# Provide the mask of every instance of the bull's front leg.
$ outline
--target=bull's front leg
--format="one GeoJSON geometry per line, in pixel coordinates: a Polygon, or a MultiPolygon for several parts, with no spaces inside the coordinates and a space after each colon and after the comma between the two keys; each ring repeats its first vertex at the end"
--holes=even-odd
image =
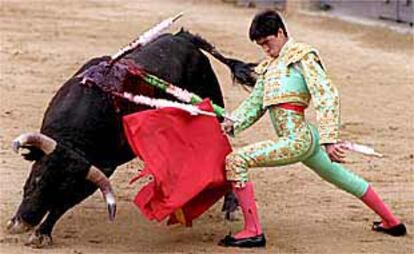
{"type": "MultiPolygon", "coordinates": [[[[68,210],[80,203],[92,194],[97,190],[97,186],[89,181],[82,181],[70,186],[73,188],[68,192],[72,195],[63,198],[67,202],[58,204],[52,208],[50,210],[46,218],[37,228],[31,235],[25,244],[34,248],[42,248],[50,245],[53,243],[51,234],[56,223],[68,210]]],[[[110,172],[113,172],[112,168],[110,172]]]]}
{"type": "Polygon", "coordinates": [[[231,221],[235,220],[236,218],[236,211],[239,205],[237,198],[233,192],[231,191],[225,194],[222,210],[224,213],[225,211],[225,219],[231,221]]]}
{"type": "Polygon", "coordinates": [[[68,209],[69,208],[57,208],[50,210],[50,211],[45,220],[40,225],[30,236],[27,242],[26,243],[27,246],[30,246],[34,248],[42,248],[48,246],[52,244],[52,239],[51,234],[56,223],[68,209]]]}

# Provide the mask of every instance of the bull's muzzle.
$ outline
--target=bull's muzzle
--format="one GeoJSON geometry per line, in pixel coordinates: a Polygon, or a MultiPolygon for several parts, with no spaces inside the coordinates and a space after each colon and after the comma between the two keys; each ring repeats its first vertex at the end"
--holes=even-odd
{"type": "Polygon", "coordinates": [[[32,229],[33,227],[19,218],[20,217],[13,217],[12,219],[7,222],[6,228],[9,233],[14,234],[20,234],[28,231],[32,229]]]}

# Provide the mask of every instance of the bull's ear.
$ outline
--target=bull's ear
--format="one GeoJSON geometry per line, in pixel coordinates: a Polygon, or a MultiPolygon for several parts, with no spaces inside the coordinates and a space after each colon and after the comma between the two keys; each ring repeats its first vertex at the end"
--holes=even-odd
{"type": "Polygon", "coordinates": [[[32,146],[25,146],[27,147],[22,147],[26,150],[21,154],[25,160],[31,161],[35,161],[40,160],[44,155],[45,157],[45,152],[43,151],[39,148],[32,146]]]}

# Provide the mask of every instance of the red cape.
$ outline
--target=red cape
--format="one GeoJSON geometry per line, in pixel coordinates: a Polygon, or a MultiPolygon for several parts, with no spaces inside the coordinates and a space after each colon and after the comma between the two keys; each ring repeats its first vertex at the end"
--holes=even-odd
{"type": "MultiPolygon", "coordinates": [[[[145,162],[145,166],[141,174],[132,180],[133,181],[143,176],[152,175],[154,180],[143,187],[136,196],[134,202],[147,219],[161,221],[169,216],[168,224],[173,224],[179,222],[190,226],[193,219],[197,218],[222,197],[230,189],[230,185],[225,179],[225,156],[231,152],[231,147],[227,138],[222,132],[216,117],[198,115],[194,116],[182,110],[175,108],[164,108],[162,109],[144,111],[125,116],[123,120],[125,134],[135,154],[145,162]]],[[[200,102],[199,108],[208,111],[213,111],[209,101],[200,102]]]]}

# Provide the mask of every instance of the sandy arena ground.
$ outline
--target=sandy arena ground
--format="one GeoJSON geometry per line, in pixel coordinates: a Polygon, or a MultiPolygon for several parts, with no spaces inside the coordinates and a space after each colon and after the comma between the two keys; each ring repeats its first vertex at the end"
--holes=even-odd
{"type": "MultiPolygon", "coordinates": [[[[172,252],[199,253],[238,253],[242,250],[222,248],[215,245],[231,228],[222,218],[219,204],[195,222],[193,228],[169,227],[146,221],[131,202],[137,190],[137,185],[128,185],[128,180],[136,173],[137,161],[120,167],[112,179],[117,193],[119,211],[115,223],[108,222],[105,207],[98,193],[67,213],[57,224],[53,233],[54,245],[46,249],[38,250],[23,246],[28,235],[9,235],[4,229],[7,220],[12,216],[20,201],[29,164],[11,151],[10,144],[14,137],[24,132],[38,130],[47,104],[60,85],[67,79],[89,58],[114,52],[144,30],[164,18],[184,10],[187,14],[171,31],[177,31],[181,25],[206,37],[227,55],[253,61],[263,57],[259,49],[247,40],[247,31],[251,18],[257,10],[234,7],[217,1],[143,0],[138,1],[114,0],[61,1],[47,0],[2,0],[0,20],[1,43],[0,108],[0,214],[0,253],[168,253],[172,252]]],[[[414,253],[414,175],[413,160],[414,136],[413,132],[414,56],[413,38],[380,28],[351,24],[325,17],[292,15],[287,17],[292,35],[298,39],[312,44],[319,49],[328,67],[332,79],[339,88],[342,96],[342,138],[374,146],[387,156],[381,160],[350,154],[347,166],[370,181],[395,212],[407,224],[410,234],[405,238],[395,238],[369,231],[371,222],[378,218],[360,202],[351,196],[325,183],[300,164],[278,168],[254,169],[252,176],[257,188],[257,198],[263,225],[268,239],[268,247],[263,250],[243,250],[250,253],[414,253]]],[[[220,80],[228,108],[233,109],[248,93],[231,85],[228,70],[216,61],[211,60],[220,80]]],[[[232,141],[235,147],[274,136],[266,116],[265,119],[232,141]]],[[[241,220],[230,225],[234,232],[241,227],[241,220]]],[[[308,115],[312,120],[315,116],[310,109],[308,115]]]]}

